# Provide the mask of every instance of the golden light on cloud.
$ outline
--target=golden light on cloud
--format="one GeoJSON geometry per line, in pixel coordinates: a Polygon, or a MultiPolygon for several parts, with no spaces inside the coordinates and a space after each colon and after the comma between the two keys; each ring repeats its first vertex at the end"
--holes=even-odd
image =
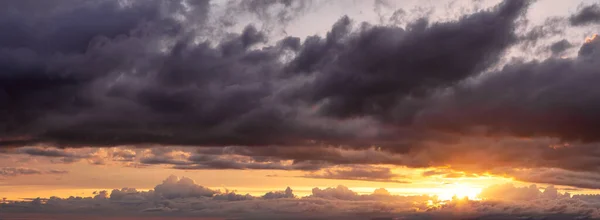
{"type": "Polygon", "coordinates": [[[598,34],[595,34],[590,37],[586,37],[585,42],[585,43],[589,43],[593,41],[597,38],[598,38],[598,34]]]}

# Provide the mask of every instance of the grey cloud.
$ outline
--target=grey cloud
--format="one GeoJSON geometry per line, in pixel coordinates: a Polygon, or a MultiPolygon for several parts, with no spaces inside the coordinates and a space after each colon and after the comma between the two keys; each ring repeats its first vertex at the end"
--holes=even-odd
{"type": "Polygon", "coordinates": [[[505,184],[501,185],[496,185],[483,189],[480,195],[483,199],[498,200],[519,201],[523,201],[542,198],[550,199],[565,198],[570,198],[570,194],[565,194],[559,193],[555,187],[551,186],[545,188],[543,192],[535,185],[531,185],[528,187],[516,187],[511,184],[505,184]]]}
{"type": "Polygon", "coordinates": [[[600,23],[600,4],[593,4],[591,5],[585,6],[579,9],[579,11],[575,14],[570,17],[570,21],[572,25],[579,26],[592,24],[596,24],[600,23]]]}
{"type": "Polygon", "coordinates": [[[289,198],[293,198],[297,197],[293,194],[293,190],[289,187],[287,187],[285,191],[277,191],[269,192],[262,196],[262,198],[267,199],[278,199],[289,198]]]}
{"type": "Polygon", "coordinates": [[[422,172],[422,176],[428,177],[431,176],[440,176],[444,178],[453,178],[472,177],[477,177],[477,174],[474,173],[460,172],[454,170],[448,169],[433,169],[435,170],[430,170],[422,172]]]}
{"type": "Polygon", "coordinates": [[[69,148],[63,149],[52,147],[21,147],[19,148],[3,149],[0,154],[9,155],[24,155],[36,157],[44,157],[49,158],[52,163],[74,163],[83,160],[87,160],[89,163],[98,165],[102,164],[106,164],[110,162],[134,162],[136,158],[136,151],[124,147],[114,148],[69,148]]]}
{"type": "MultiPolygon", "coordinates": [[[[190,191],[169,199],[159,195],[154,191],[139,191],[131,188],[115,189],[110,195],[105,191],[97,193],[96,197],[39,198],[28,201],[8,201],[0,204],[4,216],[24,217],[27,213],[34,214],[39,218],[44,216],[64,219],[73,218],[80,214],[85,214],[89,218],[100,214],[105,218],[126,216],[139,218],[158,217],[162,218],[179,217],[210,217],[244,219],[288,219],[298,217],[302,219],[392,219],[396,218],[407,219],[578,219],[600,218],[600,200],[598,195],[577,195],[572,197],[568,194],[559,193],[555,187],[550,186],[543,189],[536,186],[518,187],[508,184],[494,186],[484,189],[481,195],[486,199],[481,201],[472,201],[461,199],[456,199],[439,204],[437,198],[428,196],[394,196],[384,189],[377,189],[373,193],[360,195],[344,186],[323,189],[315,188],[311,196],[301,198],[281,197],[264,199],[245,196],[230,192],[222,193],[218,192],[212,197],[190,191]],[[110,217],[105,215],[111,213],[110,217]]],[[[183,184],[197,189],[204,188],[184,179],[183,184]]],[[[178,182],[167,180],[168,184],[180,184],[181,179],[172,178],[178,182]]]]}
{"type": "Polygon", "coordinates": [[[540,168],[538,169],[534,169],[518,171],[518,170],[509,171],[505,172],[518,180],[530,182],[542,183],[558,185],[565,185],[577,187],[581,188],[596,189],[600,189],[600,184],[597,183],[600,181],[600,175],[595,172],[576,172],[554,168],[540,168]]]}
{"type": "Polygon", "coordinates": [[[284,25],[288,23],[297,17],[302,13],[310,9],[312,5],[316,3],[315,1],[311,0],[302,1],[286,0],[250,0],[248,1],[230,1],[229,5],[230,4],[237,4],[241,5],[236,10],[248,11],[256,15],[260,19],[264,21],[271,21],[275,20],[284,25]],[[273,8],[279,8],[279,10],[274,11],[273,8]]]}
{"type": "MultiPolygon", "coordinates": [[[[449,85],[473,75],[495,63],[507,48],[516,42],[514,23],[527,7],[528,1],[506,0],[495,8],[468,15],[456,21],[429,24],[424,18],[406,28],[364,25],[359,29],[353,29],[351,19],[346,16],[333,26],[325,39],[314,35],[300,43],[293,37],[274,42],[272,46],[258,46],[267,39],[265,34],[250,25],[240,34],[229,34],[213,42],[203,41],[196,43],[194,37],[211,24],[204,23],[210,5],[204,2],[187,6],[181,2],[138,1],[122,6],[116,1],[81,5],[126,21],[114,24],[112,19],[103,20],[98,29],[87,29],[76,25],[70,28],[73,36],[43,38],[42,45],[58,45],[53,51],[69,51],[62,53],[47,53],[33,41],[3,46],[0,54],[2,66],[0,104],[11,107],[2,110],[2,131],[0,145],[19,146],[41,143],[68,147],[134,145],[189,145],[216,146],[239,145],[245,146],[320,145],[367,147],[378,145],[402,148],[431,135],[424,131],[400,130],[379,119],[394,115],[397,120],[407,122],[413,110],[403,113],[391,113],[399,101],[414,94],[449,85]],[[295,58],[289,63],[281,62],[281,56],[295,52],[295,58]],[[457,38],[443,36],[462,36],[457,38]]],[[[47,28],[62,27],[60,16],[81,17],[78,21],[95,20],[94,13],[83,13],[65,6],[64,10],[47,16],[57,21],[47,28]]],[[[41,34],[25,32],[17,40],[41,34]]],[[[292,8],[297,2],[277,2],[292,8]]]]}
{"type": "Polygon", "coordinates": [[[69,172],[65,170],[51,170],[45,171],[37,169],[20,167],[0,167],[0,177],[12,177],[26,175],[31,175],[52,174],[65,174],[69,172]]]}
{"type": "Polygon", "coordinates": [[[370,164],[398,164],[407,165],[413,167],[419,167],[419,161],[407,155],[401,154],[396,154],[385,149],[373,147],[362,149],[342,148],[329,146],[316,148],[312,147],[251,147],[235,147],[213,148],[200,148],[196,150],[200,154],[235,155],[240,155],[247,156],[259,161],[264,160],[292,160],[298,163],[316,161],[320,161],[335,165],[370,164]]]}
{"type": "Polygon", "coordinates": [[[172,167],[176,169],[243,169],[284,170],[317,170],[329,166],[327,161],[320,161],[316,160],[306,161],[295,161],[291,162],[281,158],[265,158],[261,156],[252,157],[234,154],[213,154],[191,153],[187,152],[185,148],[181,151],[175,150],[171,151],[165,150],[156,150],[150,154],[145,156],[138,161],[142,164],[149,165],[158,164],[173,165],[172,167]]]}
{"type": "Polygon", "coordinates": [[[344,219],[357,213],[368,216],[391,212],[395,210],[407,211],[414,207],[424,208],[424,203],[434,197],[424,196],[412,196],[408,197],[391,195],[384,189],[378,189],[373,194],[365,195],[358,195],[345,187],[340,186],[335,189],[328,188],[318,192],[311,197],[301,198],[296,198],[289,187],[285,191],[268,193],[262,198],[238,194],[234,191],[227,191],[223,193],[217,190],[212,190],[196,184],[190,179],[171,176],[153,190],[147,191],[140,191],[132,188],[114,189],[110,194],[105,191],[97,192],[94,197],[78,197],[60,198],[56,197],[31,199],[31,201],[1,203],[0,207],[4,213],[20,213],[24,211],[30,213],[65,214],[81,214],[94,215],[109,212],[114,216],[133,216],[148,217],[157,216],[168,217],[181,216],[208,217],[219,217],[249,219],[278,219],[301,215],[303,219],[307,217],[318,219],[344,219]],[[340,190],[351,196],[337,199],[329,195],[339,195],[335,190],[340,190]],[[394,210],[391,206],[398,206],[394,210]]]}
{"type": "Polygon", "coordinates": [[[304,176],[310,178],[337,179],[354,180],[381,182],[410,183],[404,176],[393,173],[390,168],[384,167],[353,166],[349,168],[332,168],[319,172],[312,173],[304,176]]]}
{"type": "Polygon", "coordinates": [[[193,180],[185,177],[181,178],[174,176],[170,176],[161,184],[157,185],[154,189],[155,193],[167,199],[179,198],[192,197],[210,197],[217,193],[217,192],[196,184],[193,180]]]}
{"type": "Polygon", "coordinates": [[[573,45],[568,41],[564,39],[553,43],[550,47],[550,49],[553,54],[559,54],[572,47],[573,45]]]}
{"type": "Polygon", "coordinates": [[[459,133],[464,132],[469,133],[473,128],[478,127],[485,129],[488,134],[508,134],[524,137],[555,137],[567,142],[595,142],[598,138],[594,131],[600,119],[593,113],[599,96],[594,83],[597,79],[598,73],[595,63],[600,56],[600,40],[597,38],[582,45],[577,56],[565,59],[556,57],[552,57],[545,60],[528,62],[516,61],[509,64],[500,70],[492,73],[473,83],[466,83],[449,92],[445,100],[435,104],[435,106],[422,112],[419,118],[421,123],[436,129],[446,130],[459,133]]]}
{"type": "Polygon", "coordinates": [[[0,176],[14,176],[27,175],[38,174],[42,174],[42,172],[36,169],[26,168],[6,167],[2,167],[0,170],[0,176]]]}
{"type": "Polygon", "coordinates": [[[245,195],[238,194],[234,191],[230,191],[232,192],[227,192],[219,194],[214,195],[213,198],[215,200],[234,201],[238,201],[251,200],[255,198],[255,197],[249,194],[245,194],[245,195]]]}
{"type": "Polygon", "coordinates": [[[70,172],[66,170],[60,170],[52,169],[54,170],[50,170],[45,173],[54,174],[66,174],[70,172]]]}
{"type": "Polygon", "coordinates": [[[21,148],[16,148],[15,153],[25,154],[32,156],[40,156],[54,158],[59,158],[61,162],[67,163],[71,163],[76,162],[82,159],[91,157],[90,155],[84,154],[78,154],[67,151],[54,148],[48,148],[28,147],[21,148]]]}
{"type": "MultiPolygon", "coordinates": [[[[300,63],[294,71],[301,72],[315,72],[314,86],[308,88],[306,92],[310,100],[321,105],[321,112],[327,115],[344,118],[348,117],[369,115],[379,117],[390,118],[399,101],[412,95],[417,95],[425,93],[432,89],[447,86],[474,75],[496,63],[507,48],[517,41],[515,34],[515,20],[527,9],[528,1],[505,1],[493,9],[468,15],[454,22],[429,24],[425,18],[408,25],[406,29],[391,27],[363,27],[361,34],[348,36],[347,27],[350,23],[343,17],[334,27],[326,39],[312,38],[307,40],[295,61],[300,63]],[[464,36],[459,38],[445,37],[446,36],[464,36]]],[[[400,122],[406,118],[395,118],[400,122]]]]}
{"type": "Polygon", "coordinates": [[[137,154],[135,151],[131,150],[119,150],[121,151],[116,151],[112,153],[112,157],[116,160],[120,161],[133,162],[135,159],[137,155],[137,154]]]}
{"type": "Polygon", "coordinates": [[[543,41],[557,35],[564,34],[566,30],[567,26],[564,18],[560,17],[552,17],[545,20],[541,25],[537,25],[532,27],[519,37],[524,51],[530,50],[537,45],[539,41],[543,41]]]}

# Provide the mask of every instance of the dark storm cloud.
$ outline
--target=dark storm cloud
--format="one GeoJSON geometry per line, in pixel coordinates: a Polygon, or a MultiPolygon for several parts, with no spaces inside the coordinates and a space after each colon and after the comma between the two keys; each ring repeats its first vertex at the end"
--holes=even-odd
{"type": "Polygon", "coordinates": [[[570,17],[570,21],[572,25],[576,26],[580,26],[592,24],[600,24],[600,4],[592,4],[594,5],[590,5],[580,8],[578,12],[570,17]]]}
{"type": "MultiPolygon", "coordinates": [[[[19,146],[37,143],[46,143],[64,146],[100,146],[157,144],[222,146],[227,145],[258,146],[289,145],[343,145],[367,147],[375,145],[403,148],[423,138],[433,138],[430,132],[396,127],[396,123],[407,125],[419,103],[403,107],[400,102],[413,95],[422,96],[430,91],[478,74],[495,63],[509,46],[515,43],[515,21],[526,9],[529,1],[507,0],[494,8],[464,16],[458,20],[441,23],[429,23],[426,18],[413,22],[406,28],[364,25],[355,29],[350,17],[344,17],[335,24],[325,39],[314,35],[301,42],[292,36],[279,41],[269,41],[264,34],[252,25],[248,26],[239,34],[226,34],[214,42],[198,41],[193,37],[211,24],[204,23],[210,5],[204,0],[188,6],[180,1],[133,1],[129,3],[110,1],[58,5],[56,11],[43,16],[48,23],[39,22],[42,18],[35,17],[25,18],[26,12],[18,9],[1,19],[3,24],[26,28],[21,32],[17,31],[0,47],[0,105],[8,107],[0,109],[0,144],[7,146],[19,146]],[[283,56],[290,53],[295,54],[291,63],[281,62],[283,56]],[[262,46],[266,41],[273,42],[273,46],[262,46]],[[394,118],[392,126],[381,126],[390,123],[389,118],[394,118]],[[29,20],[32,28],[22,23],[29,20]]],[[[284,6],[294,6],[295,2],[281,1],[284,6]]],[[[24,4],[24,8],[36,6],[24,4]]]]}
{"type": "Polygon", "coordinates": [[[432,89],[450,85],[471,76],[476,75],[496,62],[508,47],[517,41],[514,31],[515,21],[525,11],[528,1],[505,1],[493,9],[468,15],[455,22],[429,24],[426,18],[410,23],[406,29],[391,27],[363,27],[359,34],[350,34],[348,30],[350,23],[346,17],[337,22],[324,40],[314,36],[306,40],[299,54],[293,62],[297,66],[292,71],[302,74],[315,74],[314,84],[304,91],[310,100],[321,105],[321,113],[336,117],[348,117],[369,115],[386,118],[395,118],[399,121],[406,120],[402,115],[393,115],[392,111],[402,99],[412,95],[422,95],[432,89]]]}
{"type": "Polygon", "coordinates": [[[473,128],[478,127],[486,129],[489,134],[509,134],[525,137],[556,137],[566,141],[574,141],[594,142],[600,140],[596,131],[600,124],[600,118],[596,113],[600,108],[600,92],[594,82],[600,81],[600,74],[597,64],[600,54],[600,39],[596,38],[582,45],[576,57],[568,58],[551,57],[545,60],[528,62],[516,61],[508,64],[498,71],[491,73],[476,83],[466,83],[451,91],[448,96],[438,103],[439,107],[431,108],[421,113],[420,118],[421,122],[429,126],[454,132],[467,132],[473,128]]]}

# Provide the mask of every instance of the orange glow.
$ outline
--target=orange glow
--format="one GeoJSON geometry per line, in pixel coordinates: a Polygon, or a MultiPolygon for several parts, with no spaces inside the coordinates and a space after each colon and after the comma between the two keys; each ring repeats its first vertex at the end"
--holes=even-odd
{"type": "Polygon", "coordinates": [[[595,40],[598,36],[598,34],[595,34],[590,37],[586,37],[585,42],[585,43],[589,43],[595,40]]]}
{"type": "Polygon", "coordinates": [[[462,183],[457,183],[453,184],[450,184],[449,186],[442,188],[441,192],[437,195],[440,200],[452,200],[453,197],[456,197],[460,199],[467,197],[470,200],[477,200],[479,194],[482,190],[482,188],[480,187],[474,186],[470,184],[462,183]]]}

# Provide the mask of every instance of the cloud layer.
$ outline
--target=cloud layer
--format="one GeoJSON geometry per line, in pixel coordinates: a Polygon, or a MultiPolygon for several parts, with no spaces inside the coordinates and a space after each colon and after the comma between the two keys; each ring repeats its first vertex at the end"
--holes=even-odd
{"type": "Polygon", "coordinates": [[[83,198],[79,197],[61,198],[53,197],[48,199],[38,198],[31,201],[15,202],[10,201],[0,204],[0,210],[7,214],[17,216],[21,213],[38,213],[42,216],[58,216],[66,214],[106,215],[113,216],[138,216],[142,217],[163,216],[214,217],[244,219],[292,219],[300,215],[305,219],[390,219],[395,218],[418,219],[462,219],[466,218],[489,219],[512,219],[535,218],[555,219],[568,218],[597,218],[600,214],[600,197],[596,195],[572,195],[560,193],[552,186],[541,189],[534,185],[527,187],[516,187],[510,184],[494,186],[484,189],[480,195],[482,201],[472,201],[456,198],[450,201],[439,202],[436,197],[426,196],[394,196],[384,189],[377,189],[371,194],[360,195],[344,186],[323,189],[314,188],[310,196],[299,198],[294,196],[293,190],[288,187],[285,191],[268,193],[262,197],[238,194],[234,191],[226,191],[212,190],[196,184],[191,179],[172,176],[150,191],[140,191],[130,188],[116,189],[111,192],[101,191],[94,197],[83,198]]]}
{"type": "Polygon", "coordinates": [[[36,169],[20,167],[0,167],[0,179],[6,177],[12,177],[24,175],[31,175],[52,174],[67,174],[68,172],[69,171],[61,170],[49,170],[43,171],[36,169]]]}
{"type": "Polygon", "coordinates": [[[507,48],[518,41],[515,35],[516,21],[527,9],[527,1],[507,0],[496,7],[465,16],[455,21],[431,23],[425,18],[417,20],[405,27],[377,26],[365,24],[355,27],[350,17],[343,17],[331,28],[326,37],[312,36],[302,41],[294,36],[274,41],[250,24],[238,34],[227,34],[217,42],[198,40],[204,28],[211,27],[206,21],[210,12],[210,3],[201,0],[190,5],[183,1],[136,1],[126,4],[117,1],[91,2],[74,6],[67,1],[57,3],[55,11],[33,17],[26,17],[29,10],[36,10],[37,4],[23,3],[10,8],[2,19],[4,28],[19,27],[3,44],[0,52],[2,73],[0,104],[9,107],[2,110],[2,145],[17,146],[38,143],[49,143],[67,146],[106,146],[130,144],[220,145],[264,146],[271,145],[331,145],[403,147],[402,143],[420,140],[430,132],[411,129],[410,118],[416,113],[403,103],[407,98],[427,95],[429,91],[451,85],[470,76],[477,75],[497,62],[507,48]],[[83,27],[86,21],[95,23],[83,27]],[[43,18],[47,23],[37,22],[43,18]]]}

